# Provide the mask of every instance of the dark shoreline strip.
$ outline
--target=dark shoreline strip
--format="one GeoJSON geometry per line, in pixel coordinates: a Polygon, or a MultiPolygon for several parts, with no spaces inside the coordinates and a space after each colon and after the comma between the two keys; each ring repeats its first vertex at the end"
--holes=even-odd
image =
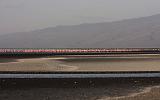
{"type": "Polygon", "coordinates": [[[28,78],[26,79],[38,78],[36,79],[43,78],[130,78],[128,77],[133,78],[152,78],[150,77],[156,78],[154,77],[160,78],[160,73],[111,73],[113,74],[109,73],[111,74],[107,73],[109,74],[0,74],[0,78],[18,78],[23,79],[28,78]]]}
{"type": "Polygon", "coordinates": [[[147,73],[152,74],[154,74],[159,73],[160,75],[160,71],[50,71],[46,72],[48,71],[41,72],[43,71],[39,72],[37,71],[38,72],[34,71],[0,71],[0,74],[145,74],[143,73],[149,74],[147,73]]]}

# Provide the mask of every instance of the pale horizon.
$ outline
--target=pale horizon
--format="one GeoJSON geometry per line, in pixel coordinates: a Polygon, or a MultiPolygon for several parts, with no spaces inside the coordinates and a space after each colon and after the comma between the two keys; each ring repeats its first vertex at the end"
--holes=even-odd
{"type": "Polygon", "coordinates": [[[158,0],[131,0],[133,1],[125,0],[119,0],[121,1],[113,0],[61,0],[11,0],[13,1],[7,0],[0,0],[0,34],[12,33],[29,31],[46,28],[67,25],[77,25],[85,23],[91,23],[108,22],[121,20],[128,19],[143,17],[158,14],[160,14],[160,1],[158,0]]]}

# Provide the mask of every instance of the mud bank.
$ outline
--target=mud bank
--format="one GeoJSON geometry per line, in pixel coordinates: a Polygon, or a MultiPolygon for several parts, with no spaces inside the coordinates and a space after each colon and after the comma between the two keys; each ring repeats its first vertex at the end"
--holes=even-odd
{"type": "Polygon", "coordinates": [[[5,79],[1,80],[0,99],[3,100],[54,100],[145,100],[149,98],[150,100],[154,99],[155,100],[159,100],[155,98],[160,98],[160,89],[158,86],[160,83],[159,78],[150,78],[152,79],[146,78],[120,78],[122,79],[116,78],[110,78],[106,79],[22,79],[5,79]]]}

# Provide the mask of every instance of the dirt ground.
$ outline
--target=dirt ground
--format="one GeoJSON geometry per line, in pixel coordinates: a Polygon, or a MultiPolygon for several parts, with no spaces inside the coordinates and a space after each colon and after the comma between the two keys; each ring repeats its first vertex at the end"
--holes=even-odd
{"type": "Polygon", "coordinates": [[[159,78],[150,78],[152,79],[146,78],[132,78],[134,79],[128,78],[121,78],[123,79],[117,78],[113,78],[111,79],[1,79],[0,98],[0,100],[159,100],[160,96],[160,86],[159,88],[160,83],[159,78]]]}
{"type": "Polygon", "coordinates": [[[111,58],[70,58],[40,58],[14,59],[0,59],[0,71],[19,71],[24,72],[28,71],[39,72],[45,72],[64,71],[68,72],[71,71],[94,71],[111,71],[115,72],[120,71],[160,71],[160,57],[147,57],[143,56],[141,57],[131,57],[115,58],[117,57],[111,58]]]}
{"type": "MultiPolygon", "coordinates": [[[[0,79],[0,100],[160,100],[160,78],[105,78],[99,79],[95,78],[89,79],[71,79],[67,78],[69,79],[0,79]]],[[[79,60],[77,60],[69,59],[71,60],[65,59],[59,59],[60,63],[56,63],[51,62],[52,59],[24,59],[20,60],[10,59],[0,59],[0,70],[6,71],[10,70],[11,71],[23,70],[30,71],[37,71],[44,70],[42,71],[53,70],[66,70],[64,71],[71,70],[77,70],[79,69],[74,69],[73,66],[79,66],[79,62],[82,69],[83,67],[83,63],[86,67],[86,62],[91,62],[92,65],[96,65],[99,62],[100,64],[103,63],[99,61],[102,61],[103,61],[105,66],[109,64],[105,60],[101,59],[97,61],[97,58],[96,60],[97,62],[93,59],[90,61],[86,59],[84,60],[80,59],[80,63],[79,60]],[[58,65],[60,64],[60,65],[65,64],[65,66],[60,66],[58,65]],[[53,64],[54,64],[59,67],[54,67],[53,64]],[[70,67],[67,66],[70,65],[70,67]]],[[[150,65],[154,67],[148,70],[158,70],[155,68],[160,68],[159,63],[160,59],[148,59],[148,58],[144,60],[136,59],[135,58],[137,66],[138,65],[143,65],[142,64],[147,67],[141,67],[144,71],[144,68],[150,68],[150,65]],[[158,65],[158,67],[156,66],[154,65],[158,65]]],[[[122,59],[123,60],[111,59],[106,59],[113,62],[112,63],[111,65],[115,65],[119,66],[120,64],[125,65],[126,60],[122,59]]],[[[127,60],[126,66],[131,65],[134,67],[131,67],[137,69],[138,67],[139,66],[135,67],[134,61],[130,60],[127,60]]],[[[102,70],[104,69],[99,69],[102,70]]]]}

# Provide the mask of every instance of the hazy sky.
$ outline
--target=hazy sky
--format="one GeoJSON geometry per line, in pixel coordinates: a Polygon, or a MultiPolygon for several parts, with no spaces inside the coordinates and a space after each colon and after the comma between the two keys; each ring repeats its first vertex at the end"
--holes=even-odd
{"type": "Polygon", "coordinates": [[[129,18],[139,17],[144,16],[148,16],[160,13],[160,0],[0,0],[0,34],[10,33],[22,31],[27,31],[44,28],[49,27],[53,27],[59,25],[69,25],[73,24],[90,23],[98,22],[111,21],[119,20],[129,18]]]}

